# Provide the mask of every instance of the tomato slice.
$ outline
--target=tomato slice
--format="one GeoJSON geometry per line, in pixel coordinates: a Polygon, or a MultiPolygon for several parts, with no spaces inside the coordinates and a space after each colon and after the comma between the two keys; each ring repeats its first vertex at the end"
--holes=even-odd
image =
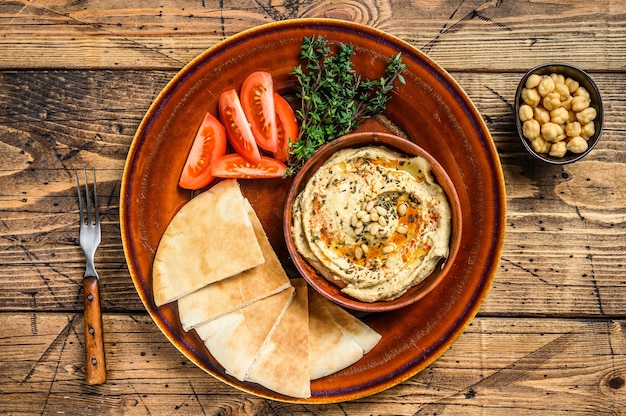
{"type": "Polygon", "coordinates": [[[240,97],[243,109],[251,128],[257,143],[261,148],[271,152],[277,152],[278,146],[276,116],[274,107],[273,82],[271,74],[265,71],[256,71],[247,76],[242,85],[241,90],[240,97]]]}
{"type": "Polygon", "coordinates": [[[283,163],[270,157],[262,156],[260,163],[251,163],[236,153],[225,155],[217,159],[212,165],[212,174],[217,177],[224,178],[250,179],[263,178],[282,178],[287,168],[283,163]]]}
{"type": "Polygon", "coordinates": [[[182,188],[194,190],[202,188],[208,185],[214,178],[211,172],[211,166],[217,158],[224,155],[226,151],[226,142],[227,142],[225,130],[219,120],[207,112],[197,132],[179,180],[179,184],[182,188]]]}
{"type": "Polygon", "coordinates": [[[289,160],[289,147],[291,143],[297,140],[298,136],[298,124],[293,110],[287,101],[283,97],[276,93],[274,93],[274,101],[276,112],[278,144],[278,150],[274,154],[274,158],[282,162],[289,160]]]}
{"type": "Polygon", "coordinates": [[[225,128],[228,139],[235,150],[245,159],[253,163],[260,163],[261,159],[261,155],[250,127],[245,115],[237,92],[233,89],[224,92],[220,95],[219,102],[219,111],[221,120],[225,128]]]}

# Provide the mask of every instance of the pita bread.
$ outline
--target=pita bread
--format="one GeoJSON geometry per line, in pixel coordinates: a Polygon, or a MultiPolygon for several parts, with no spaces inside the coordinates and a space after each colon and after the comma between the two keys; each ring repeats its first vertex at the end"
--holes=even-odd
{"type": "Polygon", "coordinates": [[[196,327],[196,331],[216,360],[225,368],[226,372],[243,381],[246,374],[263,344],[272,332],[285,313],[294,296],[294,288],[290,288],[272,296],[267,297],[248,306],[196,327]]]}
{"type": "Polygon", "coordinates": [[[250,219],[246,212],[243,196],[235,179],[221,181],[211,188],[192,199],[177,212],[166,229],[158,246],[153,265],[153,284],[154,300],[157,306],[163,305],[210,284],[224,279],[263,263],[264,259],[250,219]]]}
{"type": "Polygon", "coordinates": [[[342,327],[336,322],[328,306],[333,304],[315,291],[309,290],[309,377],[313,380],[335,373],[351,365],[363,357],[363,349],[347,335],[343,331],[342,327]]]}
{"type": "Polygon", "coordinates": [[[344,334],[357,344],[359,345],[362,350],[364,355],[371,351],[378,343],[382,337],[382,336],[366,324],[339,306],[325,299],[326,301],[324,305],[328,312],[334,319],[337,324],[341,327],[344,334]]]}
{"type": "Polygon", "coordinates": [[[244,200],[247,212],[249,216],[258,242],[261,248],[265,262],[259,266],[249,269],[229,278],[211,284],[178,299],[178,312],[183,327],[186,332],[194,327],[274,294],[291,286],[289,279],[285,273],[279,260],[271,246],[266,236],[261,223],[249,202],[244,200]]]}
{"type": "Polygon", "coordinates": [[[306,283],[302,278],[292,280],[296,293],[293,301],[269,338],[262,347],[254,361],[247,375],[246,380],[260,384],[265,387],[281,394],[299,398],[307,398],[311,396],[308,363],[309,342],[308,337],[308,299],[306,283]]]}

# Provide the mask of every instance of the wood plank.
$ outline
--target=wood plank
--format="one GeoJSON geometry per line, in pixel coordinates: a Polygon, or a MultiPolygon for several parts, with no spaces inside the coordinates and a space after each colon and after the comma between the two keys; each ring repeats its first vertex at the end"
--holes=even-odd
{"type": "Polygon", "coordinates": [[[272,402],[239,391],[219,381],[193,365],[169,343],[145,314],[126,315],[108,314],[104,315],[105,343],[109,379],[103,386],[88,386],[84,382],[82,315],[60,313],[0,313],[0,324],[3,329],[0,346],[0,407],[12,414],[107,414],[169,414],[179,411],[189,414],[312,414],[342,415],[389,414],[401,415],[428,414],[449,415],[453,414],[478,415],[485,412],[515,414],[562,414],[583,415],[593,412],[617,414],[626,410],[623,398],[626,391],[626,321],[488,318],[476,319],[446,353],[425,370],[392,389],[358,401],[324,406],[306,406],[272,402]]]}
{"type": "MultiPolygon", "coordinates": [[[[73,168],[98,167],[100,202],[103,224],[103,241],[95,259],[102,277],[102,308],[107,311],[144,311],[143,307],[134,289],[125,264],[119,229],[119,193],[124,160],[136,129],[149,105],[174,73],[170,72],[116,71],[23,71],[0,73],[0,170],[1,250],[3,254],[3,266],[0,270],[0,310],[49,311],[81,310],[82,253],[78,245],[77,206],[73,168]]],[[[606,127],[601,143],[584,161],[561,167],[542,166],[525,153],[515,133],[511,102],[519,76],[507,73],[489,74],[452,73],[487,121],[502,160],[508,197],[507,233],[501,263],[492,289],[481,311],[485,314],[543,314],[624,317],[624,265],[626,261],[626,239],[622,230],[626,217],[626,154],[624,142],[626,98],[618,92],[626,90],[626,79],[616,74],[597,74],[595,78],[607,101],[606,127]]]]}
{"type": "Polygon", "coordinates": [[[167,0],[159,2],[36,0],[8,0],[0,3],[0,294],[0,414],[57,414],[372,415],[462,415],[626,414],[626,253],[626,117],[626,8],[621,0],[576,1],[492,0],[441,1],[423,0],[385,0],[292,2],[247,0],[186,2],[167,0]],[[233,35],[262,24],[300,17],[329,17],[362,23],[399,37],[447,69],[476,104],[491,132],[503,165],[508,205],[505,243],[494,284],[477,317],[447,352],[422,372],[393,388],[362,400],[323,406],[306,406],[268,401],[236,390],[196,368],[162,335],[141,304],[126,267],[120,236],[119,212],[120,182],[126,155],[136,130],[149,105],[178,70],[208,48],[233,35]],[[527,155],[514,130],[513,97],[517,83],[526,69],[548,61],[565,61],[592,72],[605,102],[605,130],[599,146],[581,162],[559,167],[544,166],[527,155]],[[82,294],[83,254],[78,244],[77,207],[73,170],[97,166],[104,237],[96,258],[102,282],[105,340],[109,381],[103,386],[88,386],[85,382],[82,294]]]}
{"type": "Polygon", "coordinates": [[[168,0],[157,3],[132,3],[116,0],[95,3],[73,2],[65,0],[14,0],[0,4],[0,69],[29,68],[178,69],[208,48],[228,37],[247,29],[266,23],[294,18],[327,17],[353,21],[383,30],[409,43],[449,70],[476,71],[522,70],[566,56],[568,62],[590,70],[623,70],[626,63],[626,10],[620,1],[604,0],[585,2],[571,0],[556,2],[533,2],[529,0],[511,2],[475,0],[460,2],[433,2],[429,0],[407,2],[400,0],[341,2],[326,0],[313,3],[303,2],[257,2],[250,0],[237,0],[225,5],[221,2],[195,2],[182,5],[174,0],[168,0]]]}

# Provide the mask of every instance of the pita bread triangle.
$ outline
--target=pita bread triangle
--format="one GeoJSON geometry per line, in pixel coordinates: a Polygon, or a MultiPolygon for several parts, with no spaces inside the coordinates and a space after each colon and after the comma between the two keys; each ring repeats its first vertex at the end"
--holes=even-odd
{"type": "Polygon", "coordinates": [[[161,306],[207,285],[224,279],[261,264],[265,261],[244,203],[244,199],[236,179],[222,181],[189,201],[175,215],[167,227],[158,246],[153,265],[153,288],[155,305],[161,306]]]}
{"type": "Polygon", "coordinates": [[[308,363],[309,340],[308,336],[309,332],[308,325],[308,292],[306,282],[301,278],[291,279],[296,291],[294,299],[272,333],[259,352],[246,376],[246,380],[257,383],[278,393],[297,398],[307,398],[311,396],[308,363]]]}
{"type": "Polygon", "coordinates": [[[310,289],[309,294],[309,371],[310,379],[314,380],[337,372],[351,365],[363,357],[363,348],[344,333],[343,329],[335,320],[327,304],[332,304],[325,297],[310,289]]]}
{"type": "Polygon", "coordinates": [[[257,354],[272,332],[278,324],[292,301],[295,289],[291,287],[275,295],[270,296],[199,326],[195,328],[196,331],[214,357],[224,368],[227,372],[243,382],[245,376],[257,354]]]}
{"type": "Polygon", "coordinates": [[[378,343],[382,337],[382,336],[366,324],[339,306],[327,300],[324,307],[328,309],[329,313],[341,328],[345,335],[347,336],[360,346],[364,354],[366,354],[372,350],[378,343]]]}
{"type": "Polygon", "coordinates": [[[271,246],[266,236],[261,223],[252,207],[246,198],[244,202],[258,242],[261,248],[265,262],[260,265],[242,272],[236,275],[211,284],[178,299],[178,310],[183,329],[187,331],[194,327],[274,294],[292,286],[279,260],[271,246]]]}

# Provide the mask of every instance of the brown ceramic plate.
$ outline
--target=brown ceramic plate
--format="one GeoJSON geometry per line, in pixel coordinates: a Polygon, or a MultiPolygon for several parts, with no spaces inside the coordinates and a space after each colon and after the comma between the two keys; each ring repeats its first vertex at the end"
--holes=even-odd
{"type": "MultiPolygon", "coordinates": [[[[336,20],[302,19],[269,24],[240,33],[211,48],[188,64],[163,90],[148,111],[137,132],[128,155],[122,182],[120,213],[122,240],[130,273],[140,297],[159,328],[186,357],[213,376],[244,391],[275,400],[311,403],[332,403],[364,397],[389,388],[415,375],[447,350],[475,316],[491,285],[500,257],[505,229],[505,191],[502,171],[493,141],[480,115],[465,93],[447,73],[419,51],[390,35],[368,27],[336,20]],[[241,382],[227,374],[208,352],[194,331],[184,332],[178,318],[176,302],[160,307],[155,306],[152,294],[152,261],[161,236],[172,217],[193,196],[176,185],[200,120],[208,109],[216,114],[219,93],[230,87],[238,88],[248,73],[260,68],[271,71],[281,93],[293,92],[294,82],[289,72],[296,65],[303,36],[322,35],[331,40],[353,44],[356,52],[355,67],[364,77],[375,78],[382,74],[388,57],[401,52],[408,69],[404,73],[407,83],[398,89],[383,118],[365,124],[363,130],[388,131],[411,138],[440,162],[455,184],[463,210],[463,227],[460,248],[451,271],[428,296],[403,309],[366,316],[368,324],[383,335],[380,343],[360,361],[339,373],[311,382],[312,398],[304,400],[282,396],[253,383],[241,382]]],[[[240,181],[243,192],[255,208],[274,248],[290,277],[299,276],[287,254],[282,227],[283,206],[291,180],[250,180],[240,181]]]]}

